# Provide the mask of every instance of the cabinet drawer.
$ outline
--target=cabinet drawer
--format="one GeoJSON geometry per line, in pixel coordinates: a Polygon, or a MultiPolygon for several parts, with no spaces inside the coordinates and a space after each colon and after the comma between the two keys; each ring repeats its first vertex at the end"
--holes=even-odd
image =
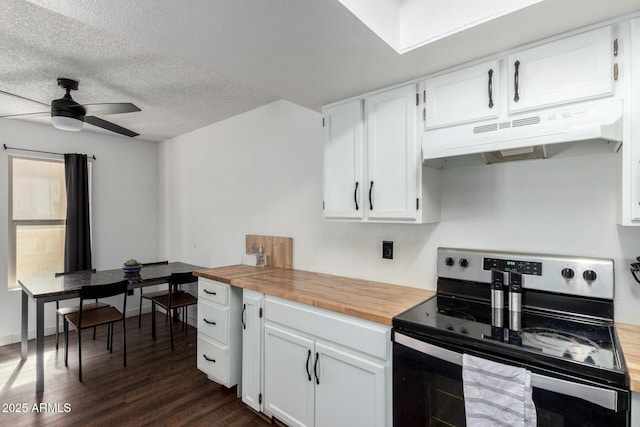
{"type": "Polygon", "coordinates": [[[227,306],[229,302],[229,285],[222,283],[200,278],[198,282],[198,296],[203,299],[211,301],[222,305],[227,306]]]}
{"type": "Polygon", "coordinates": [[[224,345],[228,344],[228,338],[229,322],[228,324],[229,311],[228,307],[217,306],[201,300],[198,305],[198,332],[208,337],[215,340],[224,345]]]}
{"type": "Polygon", "coordinates": [[[229,375],[228,366],[228,348],[225,346],[221,346],[201,335],[198,336],[197,353],[197,368],[206,374],[212,379],[226,386],[228,382],[229,375]]]}

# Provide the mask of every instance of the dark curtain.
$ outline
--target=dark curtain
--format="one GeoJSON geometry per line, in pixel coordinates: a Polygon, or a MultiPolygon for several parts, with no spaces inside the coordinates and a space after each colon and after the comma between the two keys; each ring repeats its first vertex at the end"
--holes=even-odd
{"type": "Polygon", "coordinates": [[[90,225],[89,194],[88,177],[87,156],[82,154],[65,154],[65,173],[67,204],[64,267],[65,273],[82,270],[90,270],[92,266],[91,254],[90,225]]]}

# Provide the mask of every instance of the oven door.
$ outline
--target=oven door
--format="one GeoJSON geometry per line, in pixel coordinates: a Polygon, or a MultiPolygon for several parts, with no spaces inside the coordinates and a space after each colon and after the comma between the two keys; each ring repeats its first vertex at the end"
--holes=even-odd
{"type": "MultiPolygon", "coordinates": [[[[466,426],[462,374],[462,352],[434,345],[394,331],[393,356],[393,411],[394,427],[412,426],[466,426]]],[[[533,401],[536,407],[538,426],[628,426],[630,414],[629,407],[629,392],[622,390],[595,386],[539,374],[532,372],[533,401]]],[[[475,356],[482,357],[482,354],[469,352],[475,356]]]]}

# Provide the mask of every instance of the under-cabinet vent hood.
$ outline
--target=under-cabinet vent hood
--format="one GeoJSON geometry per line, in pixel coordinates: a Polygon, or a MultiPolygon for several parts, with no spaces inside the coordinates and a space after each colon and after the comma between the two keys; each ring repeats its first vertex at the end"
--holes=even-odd
{"type": "Polygon", "coordinates": [[[586,141],[603,141],[611,151],[618,151],[622,141],[622,101],[608,101],[584,105],[544,110],[515,115],[504,120],[498,120],[452,126],[425,131],[422,136],[422,147],[423,161],[475,154],[482,154],[485,161],[491,163],[513,160],[548,157],[547,145],[586,141]]]}

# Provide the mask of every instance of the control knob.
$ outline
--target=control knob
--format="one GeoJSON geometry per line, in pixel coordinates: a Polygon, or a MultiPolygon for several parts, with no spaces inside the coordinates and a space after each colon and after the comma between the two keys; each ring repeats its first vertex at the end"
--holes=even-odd
{"type": "Polygon", "coordinates": [[[575,273],[573,269],[569,268],[564,268],[561,270],[561,274],[563,278],[568,279],[572,279],[575,275],[575,273]]]}
{"type": "Polygon", "coordinates": [[[468,260],[465,258],[461,258],[459,262],[459,264],[462,268],[466,268],[468,265],[468,260]]]}
{"type": "Polygon", "coordinates": [[[447,257],[445,260],[445,264],[448,266],[453,266],[455,262],[453,258],[451,257],[447,257]]]}
{"type": "Polygon", "coordinates": [[[596,280],[597,276],[596,272],[592,270],[585,270],[583,273],[583,278],[588,282],[592,282],[596,280]]]}

